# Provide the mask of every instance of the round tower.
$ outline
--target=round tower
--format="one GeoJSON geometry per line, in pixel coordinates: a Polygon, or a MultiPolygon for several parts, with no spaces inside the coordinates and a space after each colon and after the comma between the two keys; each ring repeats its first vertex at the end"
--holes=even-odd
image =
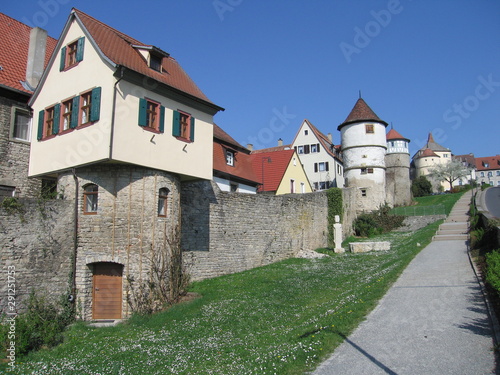
{"type": "Polygon", "coordinates": [[[387,146],[386,139],[386,131],[387,123],[379,118],[371,109],[362,98],[359,98],[352,110],[344,122],[337,127],[341,134],[341,147],[344,164],[345,187],[357,187],[356,211],[371,211],[376,210],[386,202],[386,171],[385,158],[387,146]]]}
{"type": "Polygon", "coordinates": [[[410,162],[409,144],[410,140],[404,137],[392,128],[387,134],[387,151],[385,159],[386,169],[386,196],[388,204],[394,206],[410,205],[411,201],[410,162]]]}

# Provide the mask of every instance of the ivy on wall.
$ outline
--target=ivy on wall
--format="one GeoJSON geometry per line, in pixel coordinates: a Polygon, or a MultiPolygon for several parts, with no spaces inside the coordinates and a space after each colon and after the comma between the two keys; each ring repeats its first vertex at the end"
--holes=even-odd
{"type": "Polygon", "coordinates": [[[328,247],[333,248],[334,246],[334,237],[333,224],[335,224],[335,217],[337,214],[340,218],[340,222],[342,222],[343,214],[343,206],[342,189],[338,188],[331,188],[327,190],[328,210],[328,247]]]}

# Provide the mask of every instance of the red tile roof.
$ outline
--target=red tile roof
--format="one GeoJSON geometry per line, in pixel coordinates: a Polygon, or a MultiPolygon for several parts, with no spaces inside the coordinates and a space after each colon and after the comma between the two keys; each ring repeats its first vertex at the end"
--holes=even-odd
{"type": "Polygon", "coordinates": [[[495,155],[497,156],[487,157],[477,157],[475,158],[475,162],[476,170],[480,171],[491,170],[500,170],[500,155],[495,155]]]}
{"type": "Polygon", "coordinates": [[[469,153],[471,154],[459,155],[453,155],[452,157],[453,159],[461,162],[465,164],[463,165],[475,167],[475,158],[473,153],[469,153]]]}
{"type": "Polygon", "coordinates": [[[140,46],[148,48],[156,48],[153,46],[147,45],[99,21],[77,9],[73,8],[72,13],[80,20],[84,27],[90,34],[103,54],[116,65],[120,65],[172,87],[215,106],[197,86],[185,72],[174,58],[170,56],[162,58],[162,64],[163,72],[159,72],[149,68],[147,62],[140,53],[134,46],[140,46]]]}
{"type": "Polygon", "coordinates": [[[254,154],[279,151],[288,150],[292,149],[292,145],[284,145],[280,146],[277,146],[264,149],[257,150],[253,150],[252,153],[253,154],[254,154]]]}
{"type": "Polygon", "coordinates": [[[430,150],[432,149],[427,148],[421,152],[417,155],[416,154],[415,158],[432,157],[441,157],[433,152],[435,151],[430,150]]]}
{"type": "MultiPolygon", "coordinates": [[[[26,81],[26,70],[31,28],[28,26],[0,12],[0,64],[1,68],[0,73],[0,85],[6,86],[10,88],[31,94],[31,91],[27,90],[19,81],[26,81]]],[[[57,39],[47,36],[47,42],[45,60],[45,66],[46,66],[57,43],[57,39]]]]}
{"type": "Polygon", "coordinates": [[[344,122],[338,126],[339,132],[341,128],[346,125],[357,122],[370,121],[378,122],[383,124],[386,126],[388,125],[385,121],[381,120],[374,112],[366,103],[362,98],[359,98],[348,116],[344,122]]]}
{"type": "Polygon", "coordinates": [[[251,152],[253,168],[257,176],[263,176],[263,190],[259,191],[272,192],[277,191],[292,157],[295,152],[292,148],[291,150],[269,151],[259,150],[259,152],[251,152]]]}
{"type": "Polygon", "coordinates": [[[223,174],[247,181],[252,185],[256,185],[261,183],[259,175],[256,175],[252,164],[252,158],[249,151],[237,142],[228,134],[217,125],[214,123],[213,166],[213,170],[223,174]],[[228,150],[234,151],[234,166],[227,165],[226,152],[228,150]]]}
{"type": "Polygon", "coordinates": [[[386,138],[388,140],[396,140],[396,139],[409,141],[410,140],[404,137],[399,133],[396,130],[392,129],[387,133],[386,138]]]}

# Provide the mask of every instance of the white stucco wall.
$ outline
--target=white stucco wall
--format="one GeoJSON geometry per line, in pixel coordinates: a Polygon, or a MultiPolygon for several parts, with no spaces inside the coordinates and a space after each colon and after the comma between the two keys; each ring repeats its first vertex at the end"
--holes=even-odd
{"type": "MultiPolygon", "coordinates": [[[[231,182],[229,180],[220,178],[218,177],[214,177],[213,179],[217,184],[220,189],[225,192],[230,192],[230,186],[231,182]]],[[[251,186],[239,183],[235,183],[238,185],[238,193],[256,194],[256,188],[251,186]]]]}

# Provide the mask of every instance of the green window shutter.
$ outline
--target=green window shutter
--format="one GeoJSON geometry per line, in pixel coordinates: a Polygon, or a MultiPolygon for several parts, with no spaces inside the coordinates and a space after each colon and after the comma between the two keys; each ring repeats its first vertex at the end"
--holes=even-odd
{"type": "Polygon", "coordinates": [[[180,126],[180,114],[179,112],[174,110],[173,115],[173,123],[172,134],[173,136],[178,137],[181,135],[180,126]]]}
{"type": "Polygon", "coordinates": [[[60,71],[63,71],[65,67],[66,53],[66,47],[64,47],[61,49],[60,62],[60,71]]]}
{"type": "Polygon", "coordinates": [[[72,105],[72,110],[70,122],[70,128],[76,128],[78,125],[79,105],[80,98],[81,97],[77,96],[73,98],[72,105]]]}
{"type": "Polygon", "coordinates": [[[165,113],[165,108],[164,106],[160,106],[160,113],[159,126],[159,130],[162,134],[164,131],[164,127],[165,119],[164,121],[165,113]]]}
{"type": "Polygon", "coordinates": [[[314,172],[318,172],[318,163],[314,163],[314,172]]]}
{"type": "Polygon", "coordinates": [[[190,132],[190,138],[191,142],[194,142],[195,130],[195,118],[193,117],[191,117],[190,132]]]}
{"type": "Polygon", "coordinates": [[[60,105],[59,103],[54,106],[54,112],[53,127],[52,134],[55,135],[59,133],[60,114],[60,105]]]}
{"type": "Polygon", "coordinates": [[[43,137],[44,119],[45,110],[41,110],[40,112],[39,110],[38,128],[37,136],[37,140],[41,140],[43,137]]]}
{"type": "Polygon", "coordinates": [[[138,122],[139,126],[145,127],[147,124],[147,103],[146,99],[142,98],[140,98],[139,101],[139,117],[138,122]]]}
{"type": "Polygon", "coordinates": [[[79,62],[83,60],[84,49],[84,45],[85,39],[86,38],[82,37],[78,39],[77,44],[76,61],[79,62]]]}
{"type": "Polygon", "coordinates": [[[100,117],[100,113],[101,93],[101,87],[97,87],[92,90],[91,95],[90,121],[93,122],[98,121],[100,117]]]}

